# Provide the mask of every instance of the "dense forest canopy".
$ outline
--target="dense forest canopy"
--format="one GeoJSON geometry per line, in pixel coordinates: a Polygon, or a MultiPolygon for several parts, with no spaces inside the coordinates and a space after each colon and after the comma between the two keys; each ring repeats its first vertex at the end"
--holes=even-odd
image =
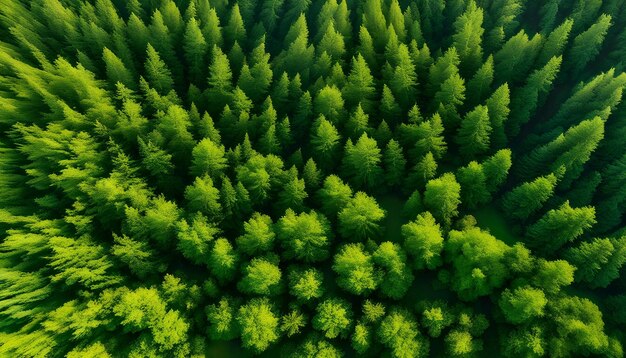
{"type": "Polygon", "coordinates": [[[589,356],[622,357],[626,338],[626,143],[626,0],[0,0],[0,357],[201,357],[254,355],[300,357],[380,356],[399,357],[552,357],[589,356]]]}

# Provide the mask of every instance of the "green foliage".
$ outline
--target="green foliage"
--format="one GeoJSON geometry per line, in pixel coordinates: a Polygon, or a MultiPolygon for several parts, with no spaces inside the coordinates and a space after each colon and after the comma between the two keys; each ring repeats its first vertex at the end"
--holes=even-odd
{"type": "Polygon", "coordinates": [[[364,250],[363,244],[348,244],[343,246],[335,256],[334,259],[333,270],[338,274],[337,284],[345,290],[351,293],[358,295],[366,294],[377,288],[382,278],[382,273],[377,270],[373,265],[372,256],[364,250]]]}
{"type": "Polygon", "coordinates": [[[257,352],[261,352],[267,349],[269,345],[279,338],[279,317],[276,316],[273,306],[267,298],[255,298],[239,308],[236,315],[236,319],[241,330],[241,337],[243,346],[248,347],[257,352]]]}
{"type": "Polygon", "coordinates": [[[410,222],[402,226],[402,235],[404,239],[404,247],[407,252],[413,259],[413,264],[416,269],[422,269],[426,268],[433,269],[441,265],[442,263],[441,253],[444,246],[444,240],[442,236],[440,226],[429,212],[418,215],[416,220],[410,222]]]}
{"type": "Polygon", "coordinates": [[[455,175],[451,173],[447,173],[438,178],[430,180],[426,185],[424,196],[424,205],[436,218],[440,220],[446,225],[450,225],[452,218],[458,215],[458,207],[461,202],[460,199],[460,195],[461,187],[456,180],[455,175]]]}
{"type": "Polygon", "coordinates": [[[12,1],[0,1],[0,281],[0,357],[183,357],[263,355],[297,357],[380,356],[423,357],[431,355],[529,357],[622,356],[625,339],[624,287],[626,186],[625,26],[623,0],[528,1],[518,0],[460,0],[384,1],[312,0],[12,1]]]}
{"type": "Polygon", "coordinates": [[[334,338],[340,335],[345,335],[348,333],[351,323],[351,311],[347,302],[336,299],[327,299],[319,304],[316,309],[316,313],[312,320],[312,325],[314,329],[324,332],[324,336],[327,338],[334,338]]]}
{"type": "Polygon", "coordinates": [[[542,252],[550,254],[557,250],[566,243],[574,240],[579,237],[588,229],[594,225],[596,221],[595,214],[595,209],[592,207],[572,208],[567,200],[566,202],[557,209],[550,210],[534,224],[529,227],[527,232],[528,240],[528,244],[542,252]]]}
{"type": "Polygon", "coordinates": [[[288,209],[284,216],[280,218],[277,224],[277,236],[285,250],[284,256],[287,258],[293,258],[307,262],[313,262],[323,260],[327,258],[329,254],[328,247],[332,238],[328,221],[324,216],[314,211],[297,215],[293,210],[288,209]]]}
{"type": "Polygon", "coordinates": [[[339,233],[346,239],[352,241],[362,241],[376,236],[380,230],[379,222],[385,217],[385,211],[379,207],[377,203],[374,199],[363,192],[357,192],[354,196],[338,214],[339,226],[339,233]]]}

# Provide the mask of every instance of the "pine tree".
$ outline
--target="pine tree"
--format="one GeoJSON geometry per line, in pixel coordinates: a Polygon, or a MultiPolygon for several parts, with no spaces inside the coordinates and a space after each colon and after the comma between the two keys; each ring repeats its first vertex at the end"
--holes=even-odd
{"type": "Polygon", "coordinates": [[[106,67],[106,71],[108,79],[113,83],[121,83],[131,89],[136,89],[136,82],[133,75],[131,71],[127,69],[123,62],[112,52],[107,48],[105,47],[103,51],[103,59],[105,63],[106,67]]]}
{"type": "Polygon", "coordinates": [[[240,14],[239,4],[235,3],[231,9],[229,18],[227,23],[223,30],[224,30],[224,34],[225,42],[226,47],[231,46],[236,42],[240,43],[244,43],[246,36],[246,31],[241,13],[240,14]]]}
{"type": "Polygon", "coordinates": [[[217,14],[216,9],[211,7],[212,8],[206,9],[206,13],[201,10],[200,14],[204,14],[205,19],[201,19],[202,29],[201,27],[202,33],[207,44],[207,48],[211,50],[215,47],[220,47],[222,44],[222,28],[220,25],[220,19],[217,14]]]}
{"type": "Polygon", "coordinates": [[[186,62],[189,67],[189,74],[191,78],[198,79],[203,77],[204,70],[205,56],[208,50],[207,44],[196,20],[193,18],[188,21],[184,34],[183,41],[186,62]]]}
{"type": "Polygon", "coordinates": [[[355,112],[351,115],[345,126],[345,130],[348,136],[353,140],[358,140],[363,134],[372,132],[372,129],[369,125],[369,117],[364,111],[360,103],[356,108],[355,112]]]}
{"type": "Polygon", "coordinates": [[[521,126],[527,123],[537,108],[541,103],[538,101],[549,92],[558,73],[563,59],[560,57],[553,57],[544,67],[533,72],[527,81],[525,86],[519,89],[519,93],[513,97],[511,106],[512,110],[512,115],[508,125],[510,135],[514,136],[518,134],[521,126]]]}
{"type": "Polygon", "coordinates": [[[388,142],[383,155],[383,163],[385,174],[385,181],[388,186],[393,187],[401,184],[405,174],[406,158],[405,160],[401,145],[393,139],[388,142]]]}
{"type": "Polygon", "coordinates": [[[553,194],[557,179],[554,173],[544,177],[540,177],[530,182],[523,183],[506,194],[503,198],[502,204],[508,216],[523,220],[527,218],[533,213],[540,209],[543,205],[553,194]]]}
{"type": "Polygon", "coordinates": [[[151,44],[147,44],[147,59],[145,63],[145,72],[150,85],[156,89],[161,94],[167,94],[173,87],[173,82],[172,75],[166,64],[161,59],[158,52],[153,48],[151,44]]]}
{"type": "Polygon", "coordinates": [[[337,158],[339,146],[340,136],[337,130],[332,123],[327,120],[322,115],[314,124],[310,142],[312,146],[316,161],[325,168],[332,168],[337,158]]]}
{"type": "Polygon", "coordinates": [[[482,101],[490,90],[494,77],[494,68],[493,55],[490,55],[481,67],[476,72],[467,84],[467,103],[471,105],[475,105],[482,101]]]}
{"type": "Polygon", "coordinates": [[[461,153],[467,157],[471,158],[488,150],[490,146],[490,137],[492,129],[489,116],[488,108],[484,106],[478,106],[465,116],[458,131],[456,139],[461,148],[461,153]]]}
{"type": "Polygon", "coordinates": [[[375,49],[379,51],[384,48],[387,42],[387,28],[385,19],[383,15],[381,1],[379,0],[367,0],[363,6],[363,24],[368,31],[373,37],[375,49]]]}
{"type": "Polygon", "coordinates": [[[573,19],[566,19],[560,26],[553,30],[547,38],[537,59],[538,63],[542,64],[547,62],[554,57],[561,56],[568,42],[573,23],[573,19]]]}
{"type": "Polygon", "coordinates": [[[461,202],[460,197],[461,187],[456,180],[454,174],[450,173],[446,173],[440,177],[429,181],[426,185],[426,189],[424,195],[424,204],[434,216],[447,226],[449,226],[452,220],[458,213],[458,207],[461,202]]]}
{"type": "Polygon", "coordinates": [[[380,166],[382,157],[381,152],[375,140],[364,133],[354,145],[351,140],[347,141],[344,152],[343,165],[343,170],[357,188],[374,188],[382,181],[383,171],[380,166]]]}
{"type": "Polygon", "coordinates": [[[466,74],[473,73],[479,67],[482,60],[482,37],[484,30],[482,26],[483,20],[483,10],[477,7],[475,1],[470,1],[465,12],[454,21],[455,34],[453,36],[453,43],[458,52],[461,61],[462,73],[466,74]]]}
{"type": "Polygon", "coordinates": [[[491,137],[492,147],[497,148],[504,147],[507,143],[507,137],[505,133],[506,124],[510,113],[509,104],[510,106],[510,93],[508,84],[505,83],[496,90],[487,100],[485,104],[488,110],[490,121],[492,128],[492,135],[491,137]]]}
{"type": "Polygon", "coordinates": [[[609,28],[610,28],[612,19],[610,15],[602,14],[595,23],[584,32],[580,33],[574,40],[570,51],[568,55],[569,62],[571,65],[571,69],[575,75],[576,74],[583,70],[599,53],[599,52],[609,28]]]}
{"type": "Polygon", "coordinates": [[[595,210],[593,207],[572,208],[567,201],[558,208],[549,211],[540,219],[534,224],[529,227],[527,231],[527,242],[531,248],[533,248],[544,254],[551,255],[568,242],[572,241],[579,237],[596,223],[595,210]]]}
{"type": "Polygon", "coordinates": [[[354,105],[359,104],[365,112],[369,113],[373,108],[373,103],[372,101],[375,94],[374,81],[369,68],[363,56],[359,53],[352,61],[352,66],[345,85],[342,90],[343,97],[345,98],[348,105],[354,105]]]}

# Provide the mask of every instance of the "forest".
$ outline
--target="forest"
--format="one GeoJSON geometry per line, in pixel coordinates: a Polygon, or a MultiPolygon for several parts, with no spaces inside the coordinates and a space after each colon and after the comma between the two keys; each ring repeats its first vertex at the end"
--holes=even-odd
{"type": "Polygon", "coordinates": [[[626,343],[626,53],[626,0],[0,0],[0,357],[366,357],[623,357],[626,343]]]}

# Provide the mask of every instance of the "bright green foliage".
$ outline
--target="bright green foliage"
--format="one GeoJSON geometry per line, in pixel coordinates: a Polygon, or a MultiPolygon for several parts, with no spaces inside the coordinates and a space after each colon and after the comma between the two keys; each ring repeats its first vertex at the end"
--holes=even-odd
{"type": "Polygon", "coordinates": [[[440,227],[430,213],[426,212],[417,216],[417,219],[402,226],[402,235],[404,239],[404,247],[407,252],[413,259],[413,264],[416,269],[423,269],[425,268],[434,269],[442,264],[441,253],[444,246],[444,240],[442,236],[440,227]]]}
{"type": "Polygon", "coordinates": [[[304,301],[315,299],[322,297],[324,291],[323,286],[323,276],[317,269],[309,269],[304,271],[296,270],[291,272],[288,277],[289,281],[289,287],[290,293],[298,299],[304,301]]]}
{"type": "Polygon", "coordinates": [[[214,339],[227,340],[235,338],[238,334],[237,324],[235,316],[237,311],[237,308],[232,300],[225,297],[223,298],[217,303],[207,306],[206,310],[206,314],[209,324],[208,333],[210,337],[214,339]]]}
{"type": "Polygon", "coordinates": [[[212,180],[207,174],[202,177],[196,177],[194,183],[185,189],[185,197],[188,202],[188,207],[191,212],[199,212],[211,218],[218,216],[222,208],[219,199],[219,190],[214,185],[212,180]]]}
{"type": "Polygon", "coordinates": [[[161,94],[165,94],[172,89],[173,85],[172,75],[166,64],[161,59],[158,52],[153,48],[151,44],[148,44],[147,49],[147,58],[145,64],[145,74],[151,86],[157,90],[161,94]]]}
{"type": "Polygon", "coordinates": [[[467,102],[471,104],[476,104],[486,97],[486,94],[488,94],[494,78],[494,63],[492,54],[490,55],[480,68],[476,72],[467,84],[467,102]]]}
{"type": "Polygon", "coordinates": [[[513,218],[520,219],[525,219],[535,212],[540,209],[543,205],[553,194],[557,179],[554,173],[544,177],[540,177],[530,182],[526,182],[507,193],[503,198],[502,205],[508,215],[513,218]]]}
{"type": "Polygon", "coordinates": [[[203,77],[204,69],[204,58],[208,50],[208,47],[198,23],[194,17],[187,22],[183,40],[183,45],[185,52],[185,57],[187,64],[189,67],[190,76],[197,79],[203,77]]]}
{"type": "Polygon", "coordinates": [[[488,295],[495,289],[501,286],[509,276],[509,269],[505,260],[510,248],[504,243],[488,233],[477,228],[469,228],[463,231],[452,230],[449,234],[449,238],[445,246],[445,251],[454,269],[451,283],[453,288],[462,300],[472,300],[478,297],[488,295]]]}
{"type": "Polygon", "coordinates": [[[599,54],[599,51],[611,24],[612,19],[610,15],[602,14],[594,24],[585,31],[579,34],[574,40],[569,55],[572,58],[577,60],[572,62],[572,70],[576,72],[580,71],[599,54]]]}
{"type": "Polygon", "coordinates": [[[328,247],[332,238],[328,221],[324,216],[314,211],[297,215],[293,210],[288,209],[285,214],[277,223],[277,237],[285,251],[284,256],[287,258],[293,258],[307,262],[321,261],[327,258],[329,254],[328,247]]]}
{"type": "Polygon", "coordinates": [[[547,300],[544,293],[539,289],[533,288],[529,286],[515,288],[514,290],[505,289],[503,292],[499,302],[499,305],[503,312],[507,320],[511,323],[517,324],[528,321],[536,317],[543,316],[547,300]]]}
{"type": "Polygon", "coordinates": [[[413,275],[410,268],[407,263],[406,254],[400,245],[389,242],[383,242],[373,254],[373,259],[376,264],[383,269],[384,273],[383,281],[380,286],[383,294],[393,299],[401,299],[406,293],[413,281],[413,275]]]}
{"type": "Polygon", "coordinates": [[[460,147],[463,154],[464,155],[471,158],[486,151],[489,147],[492,128],[490,121],[488,108],[484,106],[478,106],[466,115],[463,119],[457,135],[456,140],[460,147]]]}
{"type": "Polygon", "coordinates": [[[521,88],[514,98],[511,106],[512,110],[511,120],[508,124],[510,135],[518,135],[521,126],[527,123],[531,116],[535,111],[539,104],[539,99],[550,91],[553,82],[558,74],[562,61],[562,56],[552,57],[544,67],[533,72],[526,82],[526,85],[521,88]]]}
{"type": "Polygon", "coordinates": [[[564,255],[570,263],[576,267],[575,276],[576,281],[586,282],[590,287],[607,287],[614,280],[619,277],[619,271],[626,262],[626,239],[622,237],[615,239],[595,239],[589,242],[583,242],[576,247],[569,249],[564,255]]]}
{"type": "Polygon", "coordinates": [[[257,352],[261,352],[267,349],[269,345],[278,339],[279,335],[279,317],[275,315],[274,307],[267,298],[255,298],[239,308],[236,317],[239,327],[240,325],[242,343],[244,347],[248,347],[257,352]]]}
{"type": "Polygon", "coordinates": [[[238,237],[236,241],[238,249],[249,255],[253,255],[261,252],[265,252],[269,250],[273,247],[275,236],[272,219],[269,216],[261,214],[257,212],[243,225],[244,233],[242,236],[238,237]]]}
{"type": "Polygon", "coordinates": [[[339,232],[344,238],[353,241],[362,241],[376,236],[379,232],[380,228],[379,223],[385,216],[385,211],[381,209],[375,199],[362,192],[357,192],[354,196],[338,214],[339,226],[339,232]]]}
{"type": "Polygon", "coordinates": [[[388,143],[383,155],[383,161],[385,173],[385,180],[388,186],[393,186],[401,184],[402,180],[405,176],[405,171],[406,161],[401,147],[398,142],[392,139],[388,143]]]}
{"type": "Polygon", "coordinates": [[[380,165],[382,157],[381,152],[375,140],[364,133],[354,145],[351,140],[347,141],[344,151],[343,168],[346,174],[350,177],[353,184],[358,188],[373,188],[381,182],[383,171],[380,165]]]}
{"type": "Polygon", "coordinates": [[[547,292],[553,293],[558,292],[561,287],[570,285],[574,280],[574,272],[577,269],[564,260],[549,261],[543,260],[539,260],[537,267],[537,272],[533,278],[533,283],[547,292]]]}
{"type": "Polygon", "coordinates": [[[378,331],[378,335],[381,341],[390,351],[392,357],[402,357],[406,355],[414,357],[423,357],[427,356],[429,347],[428,342],[420,334],[417,328],[417,323],[413,317],[406,311],[396,311],[389,314],[382,320],[378,331]]]}
{"type": "Polygon", "coordinates": [[[551,317],[554,322],[555,326],[554,336],[549,340],[551,344],[548,349],[549,354],[555,356],[565,356],[575,354],[596,354],[605,350],[608,346],[608,340],[606,334],[603,332],[604,324],[602,320],[602,315],[598,307],[588,299],[573,297],[564,297],[550,302],[549,308],[552,313],[551,317]],[[569,337],[576,336],[576,340],[572,341],[569,337]]]}
{"type": "Polygon", "coordinates": [[[346,291],[356,295],[363,295],[375,290],[380,283],[382,278],[382,273],[377,270],[374,266],[371,255],[366,252],[361,244],[348,244],[342,246],[334,258],[333,270],[338,274],[337,284],[346,291]]]}
{"type": "Polygon", "coordinates": [[[351,324],[351,311],[347,302],[342,300],[334,299],[327,299],[319,304],[316,308],[316,313],[312,320],[312,324],[313,328],[323,332],[326,338],[334,338],[340,335],[347,335],[351,324]]]}
{"type": "Polygon", "coordinates": [[[458,207],[461,202],[460,197],[461,187],[452,173],[447,173],[438,178],[430,180],[426,185],[426,188],[424,194],[424,205],[435,217],[440,220],[446,225],[450,225],[452,218],[458,215],[458,207]]]}
{"type": "Polygon", "coordinates": [[[492,129],[492,134],[491,138],[492,146],[498,148],[503,147],[507,142],[507,137],[505,133],[505,128],[510,112],[510,92],[508,84],[505,83],[496,90],[487,100],[485,104],[488,110],[488,112],[492,129]]]}
{"type": "Polygon", "coordinates": [[[281,316],[281,323],[280,330],[285,333],[289,337],[299,333],[302,327],[306,326],[306,316],[298,311],[294,310],[288,314],[281,316]]]}
{"type": "Polygon", "coordinates": [[[126,67],[122,61],[115,54],[105,47],[103,53],[103,59],[106,65],[106,70],[107,76],[110,82],[115,83],[119,82],[130,88],[134,88],[136,82],[133,75],[126,67]]]}
{"type": "MultiPolygon", "coordinates": [[[[211,224],[207,222],[206,218],[201,215],[197,215],[191,220],[191,225],[184,219],[178,223],[178,231],[177,235],[178,241],[177,248],[188,259],[197,264],[206,264],[209,253],[211,248],[211,244],[219,232],[219,230],[211,224]]],[[[120,243],[129,239],[125,238],[120,243]]]]}
{"type": "Polygon", "coordinates": [[[237,254],[228,240],[224,238],[221,238],[216,240],[210,253],[208,259],[208,265],[211,273],[219,279],[219,280],[226,281],[230,280],[233,276],[237,268],[239,258],[237,254]]]}
{"type": "Polygon", "coordinates": [[[371,328],[366,325],[362,323],[357,323],[355,326],[353,335],[352,336],[351,343],[352,347],[357,353],[362,354],[366,352],[370,346],[371,338],[372,335],[371,328]]]}
{"type": "Polygon", "coordinates": [[[375,93],[374,84],[374,80],[367,63],[360,53],[355,57],[353,57],[351,69],[342,92],[346,102],[350,105],[360,104],[363,109],[368,113],[373,109],[373,105],[372,101],[375,93]]]}
{"type": "Polygon", "coordinates": [[[281,278],[281,272],[277,265],[271,262],[261,258],[254,258],[242,270],[243,276],[237,285],[238,289],[244,293],[248,293],[264,295],[273,295],[277,294],[281,278]]]}
{"type": "Polygon", "coordinates": [[[0,241],[0,357],[183,357],[226,356],[346,357],[359,356],[416,357],[436,356],[489,357],[623,357],[625,341],[626,187],[626,72],[626,13],[623,0],[408,0],[180,0],[0,1],[0,241]]]}
{"type": "Polygon", "coordinates": [[[317,193],[318,200],[321,204],[322,210],[329,217],[334,217],[348,205],[352,197],[352,190],[349,185],[345,184],[337,175],[329,175],[324,181],[323,186],[317,193]]]}
{"type": "Polygon", "coordinates": [[[422,323],[427,329],[430,336],[434,338],[439,337],[444,329],[454,323],[454,316],[445,303],[439,302],[437,301],[425,307],[422,312],[422,323]]]}
{"type": "Polygon", "coordinates": [[[470,208],[474,208],[490,201],[491,197],[488,186],[489,184],[493,185],[493,182],[488,182],[482,165],[477,162],[473,161],[466,166],[459,169],[456,176],[461,187],[461,197],[462,203],[470,208]]]}
{"type": "Polygon", "coordinates": [[[475,340],[469,332],[461,330],[453,330],[445,337],[445,341],[447,354],[454,357],[458,356],[462,357],[466,356],[470,356],[477,353],[477,351],[482,350],[482,346],[481,342],[475,340]]]}
{"type": "Polygon", "coordinates": [[[332,167],[335,162],[336,162],[339,148],[340,137],[336,127],[322,115],[315,123],[310,142],[313,148],[317,162],[324,165],[326,167],[332,167]]]}
{"type": "Polygon", "coordinates": [[[529,227],[527,231],[528,243],[531,247],[548,254],[553,253],[565,244],[576,239],[596,223],[595,210],[593,207],[572,208],[567,200],[558,208],[549,211],[534,224],[529,227]]]}
{"type": "Polygon", "coordinates": [[[471,73],[479,67],[482,59],[482,37],[484,30],[482,26],[483,20],[483,10],[477,7],[476,2],[470,1],[464,14],[458,17],[454,23],[455,34],[453,36],[453,43],[458,52],[462,68],[466,73],[471,73]]]}

